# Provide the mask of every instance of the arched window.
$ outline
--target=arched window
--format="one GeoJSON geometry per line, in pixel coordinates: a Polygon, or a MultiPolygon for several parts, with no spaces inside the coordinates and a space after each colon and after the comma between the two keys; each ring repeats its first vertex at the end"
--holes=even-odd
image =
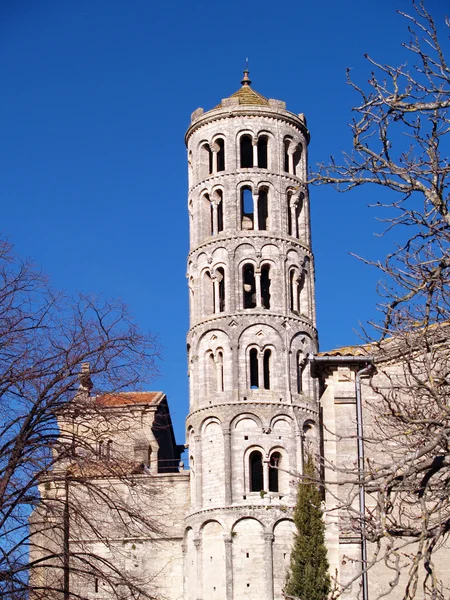
{"type": "Polygon", "coordinates": [[[217,391],[217,380],[216,365],[213,353],[209,352],[207,356],[207,390],[208,396],[210,396],[217,391]]]}
{"type": "Polygon", "coordinates": [[[289,154],[288,152],[291,140],[289,139],[285,139],[283,144],[284,154],[284,171],[288,173],[289,173],[289,154]]]}
{"type": "Polygon", "coordinates": [[[252,264],[248,264],[243,267],[243,309],[256,308],[256,287],[255,280],[254,267],[252,264]]]}
{"type": "Polygon", "coordinates": [[[112,447],[113,443],[112,440],[108,440],[107,444],[106,445],[106,459],[109,460],[112,458],[112,447]]]}
{"type": "Polygon", "coordinates": [[[300,162],[302,154],[302,145],[298,144],[294,152],[293,157],[293,174],[297,176],[301,176],[300,169],[300,162]]]}
{"type": "Polygon", "coordinates": [[[299,394],[303,392],[303,373],[305,365],[305,359],[304,355],[302,351],[298,351],[297,354],[296,360],[297,382],[297,393],[300,393],[299,394]]]}
{"type": "Polygon", "coordinates": [[[293,268],[290,272],[289,281],[289,290],[290,306],[290,310],[294,312],[294,285],[295,271],[293,268]]]}
{"type": "Polygon", "coordinates": [[[219,148],[217,155],[217,170],[218,172],[226,170],[225,169],[225,147],[224,140],[222,139],[218,139],[217,138],[216,143],[219,148]]]}
{"type": "Polygon", "coordinates": [[[223,231],[223,194],[222,190],[217,190],[217,192],[219,199],[217,206],[217,232],[219,233],[223,231]]]}
{"type": "Polygon", "coordinates": [[[258,168],[268,168],[268,136],[260,136],[258,139],[257,149],[258,161],[258,168]]]}
{"type": "Polygon", "coordinates": [[[281,462],[281,454],[278,452],[273,452],[270,458],[269,467],[269,491],[275,492],[279,492],[279,470],[281,462]]]}
{"type": "Polygon", "coordinates": [[[268,230],[268,191],[265,187],[259,191],[258,198],[258,230],[268,230]]]}
{"type": "Polygon", "coordinates": [[[262,456],[261,452],[257,451],[252,451],[249,457],[250,491],[254,492],[263,491],[263,463],[262,456]]]}
{"type": "Polygon", "coordinates": [[[103,441],[99,441],[98,446],[98,456],[101,457],[103,456],[105,451],[104,449],[104,445],[103,441]]]}
{"type": "Polygon", "coordinates": [[[216,364],[217,374],[217,391],[222,392],[224,391],[224,384],[223,363],[223,354],[220,350],[217,354],[217,360],[216,364]]]}
{"type": "Polygon", "coordinates": [[[205,271],[203,275],[203,306],[205,314],[213,314],[214,312],[215,301],[214,294],[214,286],[209,271],[205,271]]]}
{"type": "Polygon", "coordinates": [[[216,271],[216,276],[218,280],[218,293],[219,307],[218,305],[219,312],[225,312],[225,273],[223,268],[219,267],[216,271]]]}
{"type": "Polygon", "coordinates": [[[199,167],[199,178],[203,179],[207,177],[213,172],[213,161],[212,152],[209,143],[204,143],[201,147],[199,152],[200,156],[199,167]]]}
{"type": "Polygon", "coordinates": [[[261,269],[261,297],[262,307],[268,309],[270,308],[270,265],[264,265],[261,269]]]}
{"type": "Polygon", "coordinates": [[[241,198],[241,229],[246,230],[252,230],[254,227],[254,207],[252,191],[248,186],[242,187],[240,192],[241,198]]]}
{"type": "Polygon", "coordinates": [[[250,384],[250,389],[259,389],[259,374],[258,355],[259,351],[255,348],[252,348],[249,353],[249,362],[250,384]]]}
{"type": "Polygon", "coordinates": [[[253,154],[252,139],[250,135],[243,135],[240,139],[240,168],[249,168],[253,167],[253,154]]]}
{"type": "Polygon", "coordinates": [[[272,353],[270,349],[265,349],[263,357],[263,367],[264,385],[264,389],[269,390],[271,386],[271,357],[272,353]]]}
{"type": "Polygon", "coordinates": [[[288,191],[287,194],[287,206],[288,226],[288,235],[293,235],[292,209],[291,204],[293,193],[292,191],[288,191]]]}

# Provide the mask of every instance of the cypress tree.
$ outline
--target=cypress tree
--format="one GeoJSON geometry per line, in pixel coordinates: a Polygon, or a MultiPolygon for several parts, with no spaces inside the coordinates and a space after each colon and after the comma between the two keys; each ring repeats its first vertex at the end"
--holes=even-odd
{"type": "Polygon", "coordinates": [[[321,498],[319,490],[315,482],[316,476],[313,456],[309,454],[304,466],[304,476],[298,487],[297,501],[294,513],[294,521],[297,531],[295,535],[287,581],[284,594],[304,600],[325,600],[330,592],[331,583],[328,571],[329,567],[324,537],[325,531],[321,507],[321,498]]]}

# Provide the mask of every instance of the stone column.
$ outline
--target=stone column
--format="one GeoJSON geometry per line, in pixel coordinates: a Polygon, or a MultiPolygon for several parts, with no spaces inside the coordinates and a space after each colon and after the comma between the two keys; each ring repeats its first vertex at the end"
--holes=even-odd
{"type": "Polygon", "coordinates": [[[213,223],[212,230],[213,228],[212,234],[215,235],[218,233],[218,206],[217,202],[212,202],[211,205],[212,205],[213,217],[213,223]]]}
{"type": "Polygon", "coordinates": [[[257,138],[253,138],[252,140],[253,154],[253,165],[254,167],[258,167],[258,150],[257,143],[258,145],[258,140],[257,138]]]}
{"type": "Polygon", "coordinates": [[[202,600],[203,575],[203,571],[202,542],[201,538],[194,538],[194,544],[196,551],[196,556],[197,578],[197,582],[194,584],[197,590],[197,600],[202,600]]]}
{"type": "Polygon", "coordinates": [[[255,270],[255,278],[256,298],[256,306],[260,309],[262,305],[261,288],[261,271],[259,270],[255,270]]]}
{"type": "Polygon", "coordinates": [[[195,492],[195,505],[196,509],[200,509],[202,506],[202,468],[201,445],[201,435],[194,435],[195,449],[194,455],[195,465],[195,481],[196,485],[195,492]]]}
{"type": "Polygon", "coordinates": [[[294,174],[294,164],[293,157],[295,150],[295,148],[290,145],[288,151],[288,156],[289,172],[290,174],[294,174]]]}
{"type": "Polygon", "coordinates": [[[292,282],[293,306],[293,311],[295,312],[299,312],[299,278],[294,278],[292,282]]]}
{"type": "Polygon", "coordinates": [[[187,546],[186,542],[183,542],[181,547],[182,549],[182,570],[183,592],[183,596],[184,598],[188,598],[188,591],[187,572],[188,574],[187,563],[188,558],[187,555],[187,546]]]}
{"type": "Polygon", "coordinates": [[[263,490],[268,491],[269,491],[269,467],[270,461],[268,458],[263,460],[263,490]]]}
{"type": "Polygon", "coordinates": [[[217,314],[220,312],[220,301],[219,286],[219,282],[216,276],[213,280],[214,292],[214,313],[217,314]]]}
{"type": "Polygon", "coordinates": [[[298,238],[297,218],[296,217],[296,203],[291,201],[290,209],[291,213],[291,235],[298,238]]]}
{"type": "Polygon", "coordinates": [[[252,197],[253,197],[254,215],[253,214],[254,222],[253,226],[254,225],[253,229],[255,230],[259,230],[259,205],[258,200],[259,202],[259,195],[257,194],[253,194],[252,197]]]}
{"type": "Polygon", "coordinates": [[[264,532],[264,550],[265,572],[265,588],[266,592],[264,596],[265,600],[274,600],[273,573],[273,545],[274,537],[271,532],[264,532]]]}
{"type": "Polygon", "coordinates": [[[225,553],[226,584],[226,600],[233,600],[233,571],[232,548],[232,535],[224,535],[225,553]]]}
{"type": "Polygon", "coordinates": [[[212,148],[212,170],[213,174],[217,173],[218,159],[218,149],[216,149],[215,146],[213,150],[212,148]]]}
{"type": "Polygon", "coordinates": [[[223,373],[223,358],[221,363],[219,359],[215,360],[216,364],[216,375],[217,387],[217,391],[220,392],[224,390],[223,373]]]}
{"type": "Polygon", "coordinates": [[[264,354],[261,350],[258,353],[258,385],[259,389],[264,389],[264,354]]]}
{"type": "Polygon", "coordinates": [[[227,427],[223,427],[224,458],[224,470],[225,478],[224,476],[225,488],[225,505],[231,505],[232,501],[232,483],[231,450],[231,430],[227,427]]]}

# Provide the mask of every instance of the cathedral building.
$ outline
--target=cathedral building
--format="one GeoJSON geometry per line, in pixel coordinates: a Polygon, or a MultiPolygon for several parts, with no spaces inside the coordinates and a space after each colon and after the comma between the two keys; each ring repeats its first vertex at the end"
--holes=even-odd
{"type": "MultiPolygon", "coordinates": [[[[190,327],[187,337],[189,388],[189,413],[186,420],[186,445],[189,468],[180,463],[181,446],[175,443],[166,396],[161,392],[142,392],[91,396],[87,365],[70,411],[59,416],[61,435],[86,442],[68,483],[67,468],[62,462],[39,485],[44,500],[60,499],[63,508],[69,496],[89,511],[90,521],[81,510],[58,529],[61,514],[37,508],[30,521],[37,540],[31,551],[32,559],[53,551],[52,570],[45,561],[31,573],[35,588],[48,591],[34,597],[49,597],[48,589],[69,588],[78,597],[103,600],[115,597],[116,574],[124,574],[140,588],[166,600],[282,600],[294,533],[293,516],[298,480],[306,453],[321,456],[326,482],[326,537],[331,572],[347,599],[367,598],[367,576],[361,576],[361,564],[367,559],[367,549],[339,512],[339,498],[347,489],[339,483],[338,467],[362,460],[360,444],[362,420],[361,397],[365,381],[372,376],[372,359],[364,349],[350,349],[319,354],[316,325],[314,256],[311,247],[310,202],[307,181],[309,133],[304,115],[288,111],[283,101],[266,98],[252,88],[247,70],[238,90],[211,110],[194,110],[185,138],[188,156],[190,241],[187,270],[190,300],[190,327]],[[143,522],[130,525],[108,501],[111,492],[132,503],[143,522]],[[75,567],[78,554],[86,553],[116,566],[106,578],[95,560],[83,569],[75,567]],[[96,482],[106,491],[103,503],[90,496],[89,487],[77,485],[80,480],[96,482]],[[133,489],[128,488],[122,474],[132,477],[133,489]],[[72,553],[57,553],[61,544],[72,553]]],[[[361,509],[357,494],[351,503],[357,513],[361,509]]],[[[68,598],[73,596],[55,593],[53,597],[68,598]]]]}

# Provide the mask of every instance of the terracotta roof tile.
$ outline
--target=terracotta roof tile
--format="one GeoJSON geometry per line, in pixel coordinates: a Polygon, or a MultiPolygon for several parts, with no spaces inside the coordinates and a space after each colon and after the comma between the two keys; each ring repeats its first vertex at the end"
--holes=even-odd
{"type": "Polygon", "coordinates": [[[160,399],[165,395],[161,392],[123,392],[119,393],[108,393],[98,396],[96,396],[95,401],[97,405],[108,407],[148,404],[157,404],[160,399]]]}
{"type": "Polygon", "coordinates": [[[359,346],[348,346],[317,353],[317,356],[365,356],[369,354],[371,349],[370,345],[363,345],[359,346]]]}

